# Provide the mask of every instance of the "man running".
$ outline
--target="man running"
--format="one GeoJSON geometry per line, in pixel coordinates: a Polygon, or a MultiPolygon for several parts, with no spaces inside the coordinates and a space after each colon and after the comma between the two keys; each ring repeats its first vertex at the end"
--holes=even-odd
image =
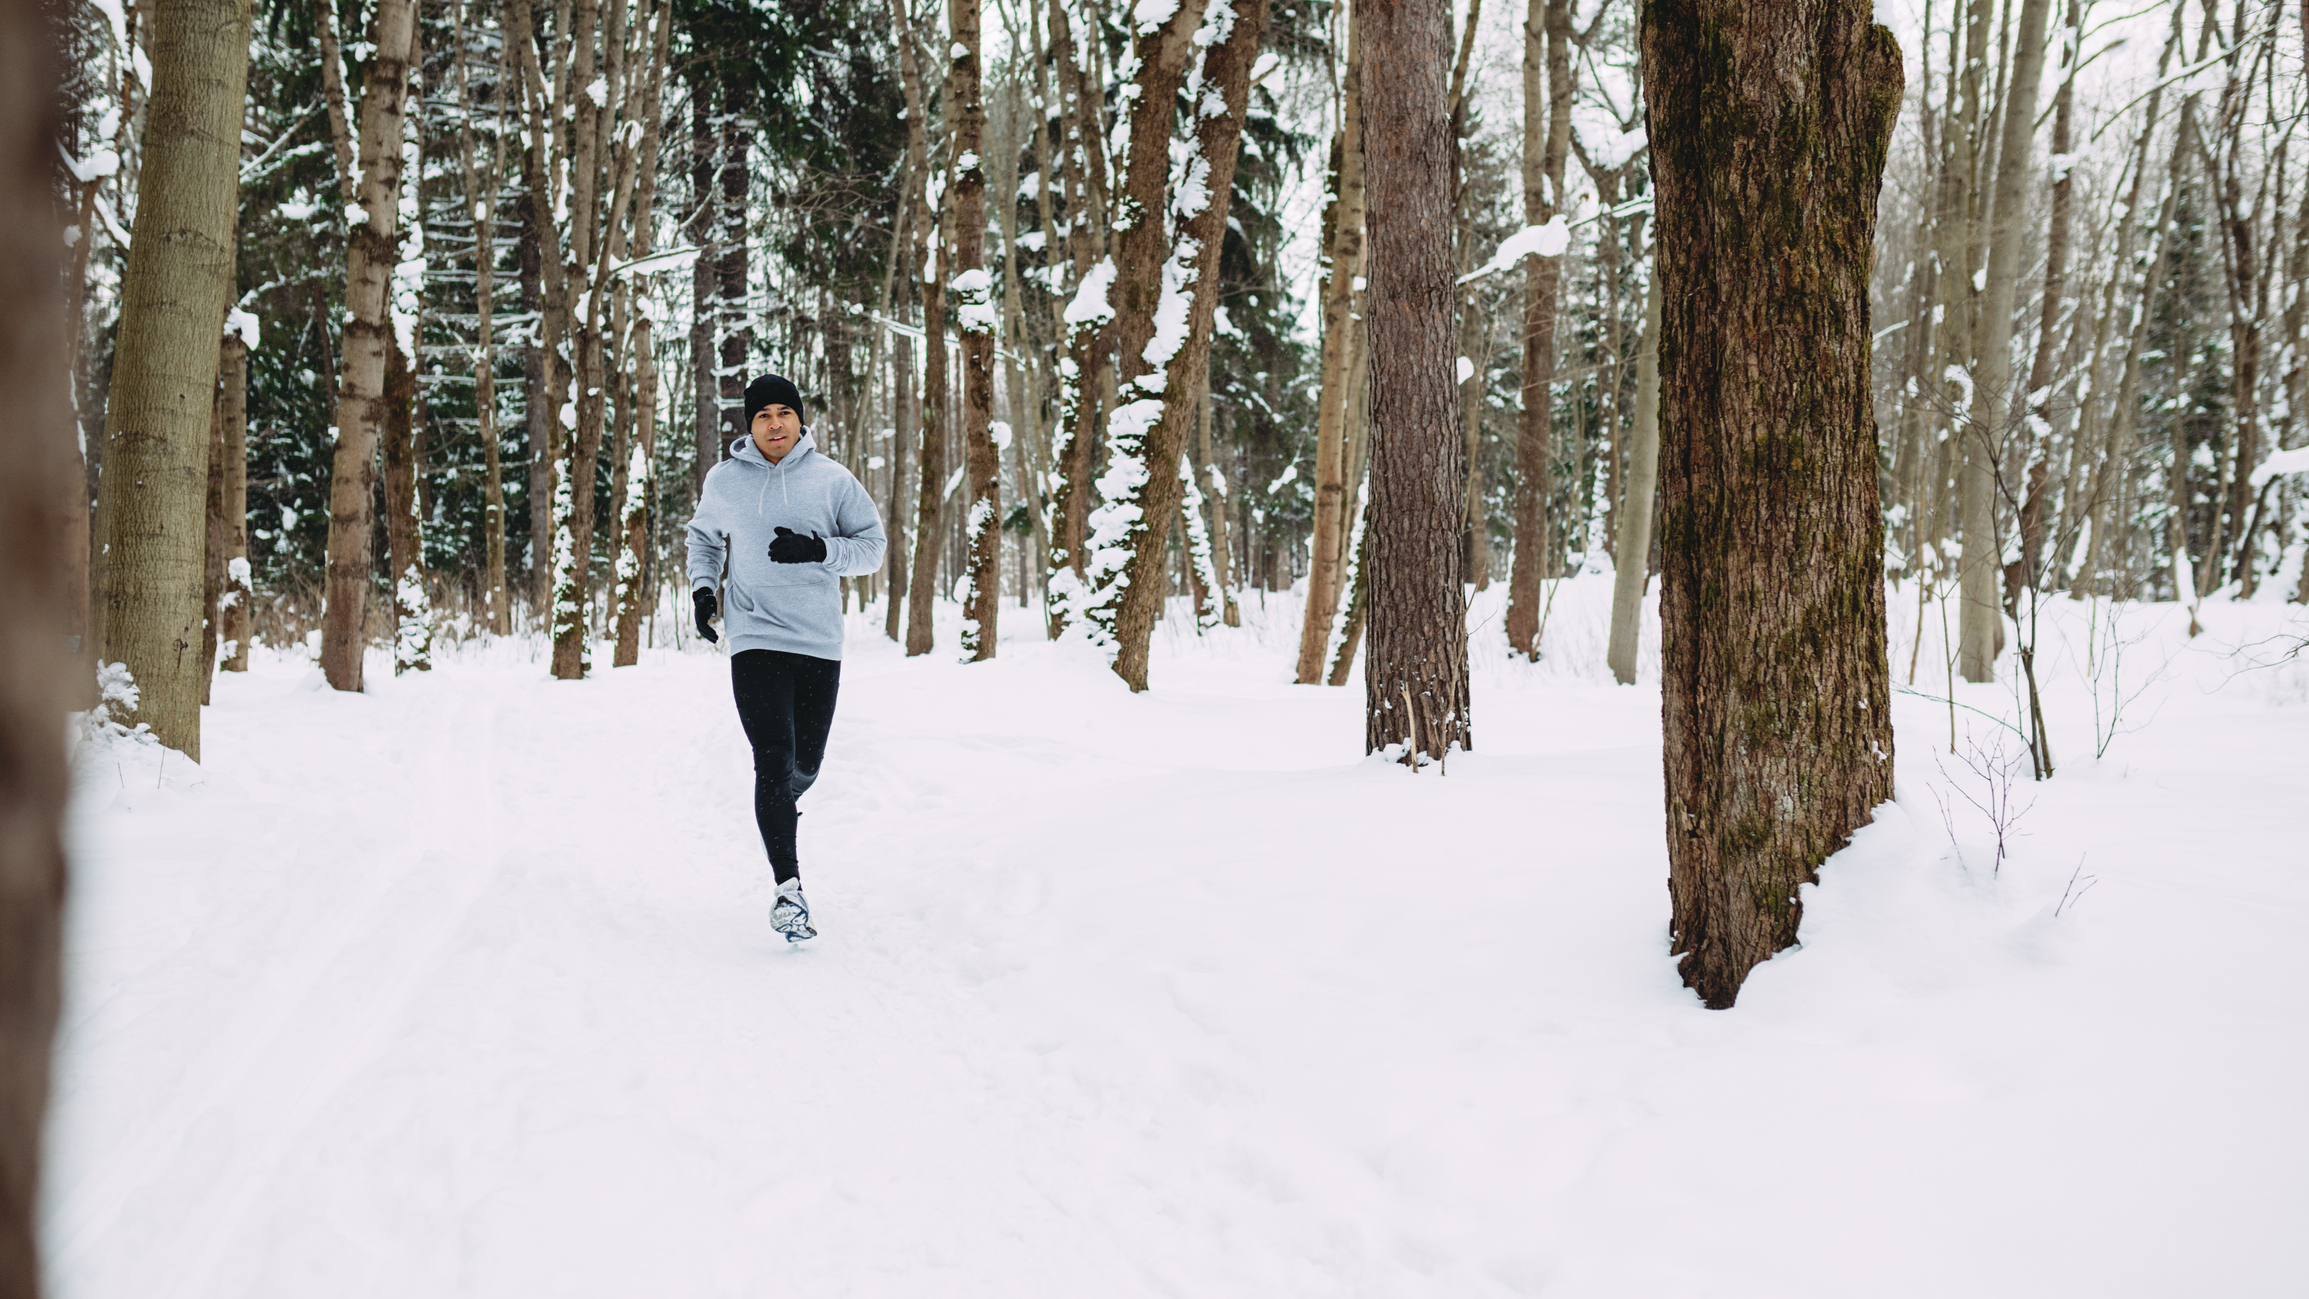
{"type": "Polygon", "coordinates": [[[796,800],[818,777],[835,708],[844,635],[839,577],[873,574],[882,564],[887,540],[869,494],[846,469],[816,451],[796,385],[774,374],[752,380],[743,399],[749,435],[733,444],[731,457],[709,471],[687,535],[688,567],[698,632],[716,643],[717,581],[726,587],[729,608],[724,616],[736,706],[754,755],[756,820],[778,884],[771,922],[792,943],[815,936],[798,872],[796,800]]]}

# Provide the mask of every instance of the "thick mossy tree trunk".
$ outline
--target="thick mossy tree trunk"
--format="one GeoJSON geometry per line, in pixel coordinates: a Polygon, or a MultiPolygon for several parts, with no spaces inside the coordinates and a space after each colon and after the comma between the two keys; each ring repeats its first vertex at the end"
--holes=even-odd
{"type": "Polygon", "coordinates": [[[1893,773],[1868,290],[1880,180],[1903,85],[1899,47],[1863,0],[1650,0],[1639,33],[1657,209],[1661,318],[1662,657],[1665,778],[1673,941],[1683,979],[1713,1008],[1732,1006],[1747,971],[1797,940],[1802,886],[1892,792],[1893,773]]]}
{"type": "MultiPolygon", "coordinates": [[[[75,498],[79,473],[68,367],[60,364],[67,313],[62,262],[67,253],[56,206],[61,97],[51,9],[33,0],[0,3],[0,388],[10,395],[0,415],[0,596],[0,1295],[33,1297],[41,1293],[37,1224],[44,1154],[43,1131],[61,989],[61,916],[66,879],[63,821],[69,785],[63,711],[73,697],[76,671],[65,639],[85,590],[68,564],[69,537],[55,525],[57,500],[75,498]]],[[[246,54],[250,9],[229,3],[211,6],[215,52],[234,39],[246,54]]],[[[238,104],[209,158],[237,147],[238,104]]],[[[163,4],[161,36],[168,39],[169,6],[163,4]]],[[[215,339],[201,339],[213,357],[215,339]]]]}
{"type": "Polygon", "coordinates": [[[1449,83],[1452,47],[1449,0],[1358,0],[1370,82],[1387,90],[1363,98],[1370,271],[1371,430],[1367,592],[1366,752],[1401,744],[1407,762],[1470,747],[1463,553],[1465,450],[1459,423],[1455,366],[1458,307],[1451,242],[1455,216],[1449,83]]]}
{"type": "Polygon", "coordinates": [[[365,217],[349,233],[346,304],[337,405],[321,662],[326,680],[335,689],[355,692],[362,688],[368,600],[373,576],[373,514],[379,437],[386,418],[385,377],[393,333],[388,311],[390,278],[398,257],[397,219],[402,186],[404,112],[408,77],[407,58],[414,36],[414,6],[407,0],[379,0],[373,19],[372,42],[376,51],[367,68],[360,107],[358,203],[365,217]]]}
{"type": "Polygon", "coordinates": [[[210,444],[221,332],[232,289],[241,135],[253,7],[245,0],[162,0],[156,12],[144,153],[130,253],[122,284],[97,519],[99,662],[124,662],[142,690],[138,715],[164,744],[199,758],[199,708],[204,682],[202,613],[210,444]]]}

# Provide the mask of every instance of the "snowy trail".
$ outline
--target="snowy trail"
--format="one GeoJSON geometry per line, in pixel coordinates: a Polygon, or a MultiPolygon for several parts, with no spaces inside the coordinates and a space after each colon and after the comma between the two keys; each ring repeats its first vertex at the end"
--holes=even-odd
{"type": "Polygon", "coordinates": [[[981,667],[903,660],[859,626],[826,774],[804,803],[803,862],[823,938],[791,949],[771,933],[745,752],[718,657],[670,654],[578,684],[553,683],[510,647],[340,698],[289,659],[220,683],[203,769],[120,745],[81,765],[71,990],[47,1230],[61,1296],[613,1295],[2281,1295],[2308,1270],[2309,1125],[2295,1099],[2309,1044],[2289,990],[2309,895],[2295,824],[2309,786],[2309,709],[2181,698],[2126,761],[2084,766],[2042,789],[2015,860],[1989,875],[1976,825],[1950,843],[1930,796],[1933,710],[1902,701],[1902,793],[1808,897],[1804,946],[1756,972],[1736,1013],[1699,1011],[1664,955],[1656,694],[1484,669],[1475,753],[1441,779],[1356,762],[1359,693],[1280,686],[1262,646],[1167,653],[1153,695],[1133,699],[1096,666],[1028,641],[981,667]],[[2073,913],[2049,915],[2082,852],[2099,882],[2073,913]]]}

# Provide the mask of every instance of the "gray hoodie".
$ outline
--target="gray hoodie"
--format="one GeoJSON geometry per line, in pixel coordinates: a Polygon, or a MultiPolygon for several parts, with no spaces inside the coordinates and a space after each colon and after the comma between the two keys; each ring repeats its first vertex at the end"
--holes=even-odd
{"type": "Polygon", "coordinates": [[[722,615],[730,652],[766,648],[839,661],[844,639],[839,577],[875,573],[883,563],[886,540],[874,503],[849,470],[819,453],[807,429],[781,462],[770,464],[749,435],[733,444],[732,457],[710,470],[687,533],[688,575],[692,589],[711,589],[727,569],[722,615]],[[802,536],[821,535],[828,553],[821,563],[782,564],[769,559],[768,548],[781,525],[802,536]]]}

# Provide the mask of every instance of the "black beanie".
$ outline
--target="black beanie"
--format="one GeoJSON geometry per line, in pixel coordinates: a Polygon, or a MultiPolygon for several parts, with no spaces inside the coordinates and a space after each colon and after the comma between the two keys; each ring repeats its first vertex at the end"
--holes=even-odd
{"type": "Polygon", "coordinates": [[[754,416],[769,404],[783,405],[793,410],[798,417],[803,416],[804,410],[802,400],[797,387],[784,376],[767,375],[756,378],[749,383],[744,394],[744,427],[750,431],[754,416]]]}

